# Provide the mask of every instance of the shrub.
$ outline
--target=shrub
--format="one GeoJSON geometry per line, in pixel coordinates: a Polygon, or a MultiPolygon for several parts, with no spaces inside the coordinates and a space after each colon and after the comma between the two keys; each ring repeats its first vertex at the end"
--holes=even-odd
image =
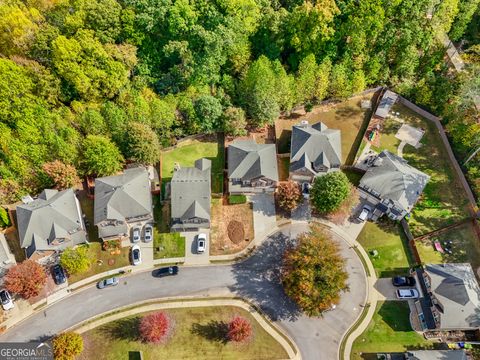
{"type": "Polygon", "coordinates": [[[9,215],[6,209],[0,207],[0,227],[6,227],[10,225],[11,224],[9,215]]]}
{"type": "Polygon", "coordinates": [[[228,332],[227,336],[230,341],[238,342],[242,342],[246,341],[251,338],[253,332],[251,324],[246,318],[240,316],[236,316],[228,323],[228,332]]]}
{"type": "Polygon", "coordinates": [[[337,210],[350,194],[351,190],[351,186],[347,177],[343,172],[337,171],[316,178],[313,184],[310,194],[311,202],[316,210],[322,213],[328,213],[337,210]]]}
{"type": "Polygon", "coordinates": [[[291,181],[280,183],[277,189],[277,199],[279,206],[283,209],[287,211],[291,211],[295,209],[302,200],[303,197],[301,193],[300,186],[296,182],[289,180],[291,181]]]}
{"type": "Polygon", "coordinates": [[[47,277],[44,268],[33,260],[25,260],[25,261],[10,268],[7,273],[4,279],[4,284],[8,291],[22,295],[26,299],[37,296],[43,288],[46,282],[47,277]]]}
{"type": "Polygon", "coordinates": [[[82,336],[76,333],[72,332],[67,332],[56,336],[53,340],[53,348],[54,356],[55,360],[74,360],[76,356],[80,354],[83,350],[83,340],[82,336]]]}
{"type": "Polygon", "coordinates": [[[238,195],[229,195],[228,199],[228,203],[231,204],[241,204],[246,203],[247,199],[245,195],[240,194],[238,195]]]}
{"type": "Polygon", "coordinates": [[[139,330],[141,339],[146,342],[157,343],[164,341],[168,336],[172,329],[172,324],[171,320],[165,312],[157,312],[144,316],[141,320],[139,326],[139,330]]]}
{"type": "Polygon", "coordinates": [[[64,250],[60,257],[60,262],[62,266],[66,269],[69,274],[74,274],[83,272],[87,271],[91,264],[91,260],[88,255],[88,246],[80,246],[76,248],[68,248],[64,250]]]}

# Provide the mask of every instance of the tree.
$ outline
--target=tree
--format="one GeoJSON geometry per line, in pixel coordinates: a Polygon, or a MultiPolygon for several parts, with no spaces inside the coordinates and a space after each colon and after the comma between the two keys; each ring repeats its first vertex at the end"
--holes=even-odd
{"type": "Polygon", "coordinates": [[[480,4],[480,0],[467,0],[459,2],[459,10],[450,30],[450,36],[451,40],[456,41],[460,40],[466,30],[474,15],[476,10],[480,4]]]}
{"type": "Polygon", "coordinates": [[[330,94],[335,98],[343,99],[346,98],[352,94],[350,81],[349,77],[349,73],[346,66],[343,64],[337,64],[333,66],[330,77],[330,94]]]}
{"type": "Polygon", "coordinates": [[[82,336],[74,332],[65,332],[54,337],[53,342],[53,351],[55,360],[74,360],[83,350],[84,345],[82,336]]]}
{"type": "Polygon", "coordinates": [[[247,124],[244,110],[240,108],[231,106],[226,108],[223,115],[224,120],[223,121],[223,129],[225,134],[235,136],[233,137],[240,136],[245,136],[247,133],[246,128],[247,124]]]}
{"type": "Polygon", "coordinates": [[[316,210],[322,213],[328,213],[336,210],[341,206],[342,202],[346,200],[351,191],[351,186],[347,177],[342,171],[336,171],[316,178],[311,189],[310,196],[311,202],[316,210]]]}
{"type": "Polygon", "coordinates": [[[9,269],[4,279],[5,286],[8,291],[19,294],[27,299],[38,295],[45,285],[47,279],[45,269],[38,263],[32,260],[26,260],[21,263],[14,266],[9,269]]]}
{"type": "Polygon", "coordinates": [[[60,257],[60,263],[70,275],[84,272],[88,270],[91,264],[91,260],[88,254],[88,246],[80,246],[75,248],[68,248],[63,251],[60,257]]]}
{"type": "Polygon", "coordinates": [[[325,231],[320,225],[315,223],[310,226],[309,232],[300,235],[297,239],[297,246],[285,252],[282,273],[282,281],[286,294],[295,301],[300,308],[309,316],[317,316],[339,302],[341,292],[347,289],[348,274],[345,270],[346,260],[341,257],[339,245],[325,231]]]}
{"type": "Polygon", "coordinates": [[[302,200],[303,198],[300,187],[295,181],[289,180],[290,181],[280,183],[277,188],[277,200],[281,208],[287,211],[291,211],[295,209],[302,200]]]}
{"type": "Polygon", "coordinates": [[[195,111],[197,119],[200,123],[200,127],[202,130],[202,132],[208,133],[212,133],[219,130],[221,128],[220,124],[220,120],[223,112],[222,105],[218,99],[210,95],[202,95],[195,101],[194,106],[195,111]]]}
{"type": "Polygon", "coordinates": [[[2,207],[0,207],[0,227],[6,227],[10,225],[10,218],[8,213],[6,209],[2,207]]]}
{"type": "Polygon", "coordinates": [[[314,54],[309,54],[308,56],[301,60],[297,73],[296,82],[296,103],[299,104],[303,103],[305,101],[312,101],[315,96],[317,79],[316,81],[317,65],[314,54]]]}
{"type": "Polygon", "coordinates": [[[253,333],[252,325],[249,320],[241,316],[236,316],[228,323],[228,331],[227,336],[230,341],[239,342],[244,342],[250,339],[253,333]]]}
{"type": "Polygon", "coordinates": [[[172,329],[173,325],[171,320],[168,315],[164,312],[159,311],[145,316],[141,319],[139,326],[139,330],[141,339],[146,342],[157,343],[161,342],[166,340],[172,329]]]}
{"type": "Polygon", "coordinates": [[[88,135],[83,142],[83,148],[84,148],[82,164],[84,170],[86,174],[91,175],[104,176],[111,175],[120,170],[122,167],[123,158],[115,144],[112,143],[109,138],[103,136],[93,135],[88,135]]]}
{"type": "Polygon", "coordinates": [[[132,160],[144,164],[156,164],[159,160],[160,145],[156,134],[148,125],[136,122],[134,122],[129,125],[129,129],[127,135],[127,157],[132,160]]]}
{"type": "Polygon", "coordinates": [[[42,166],[43,171],[48,175],[54,184],[55,188],[59,190],[63,190],[74,186],[80,182],[77,172],[76,168],[72,165],[64,163],[58,160],[52,162],[44,163],[42,166]]]}
{"type": "Polygon", "coordinates": [[[331,60],[327,58],[327,59],[322,62],[318,67],[316,73],[316,81],[314,93],[315,98],[319,101],[323,100],[327,95],[330,84],[330,74],[332,66],[331,60]]]}

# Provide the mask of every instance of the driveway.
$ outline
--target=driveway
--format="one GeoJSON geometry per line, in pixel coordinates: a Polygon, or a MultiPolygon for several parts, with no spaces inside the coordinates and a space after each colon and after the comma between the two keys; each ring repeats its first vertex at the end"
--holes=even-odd
{"type": "Polygon", "coordinates": [[[180,235],[185,237],[186,244],[185,253],[185,265],[202,265],[209,264],[209,231],[201,231],[199,232],[185,232],[180,235]],[[204,253],[197,253],[197,236],[201,233],[205,233],[207,237],[206,245],[206,249],[204,253]]]}
{"type": "Polygon", "coordinates": [[[70,296],[33,315],[29,318],[0,336],[1,342],[45,339],[74,325],[104,312],[145,300],[167,297],[199,295],[204,296],[229,293],[248,299],[256,304],[290,334],[300,349],[304,360],[331,360],[337,358],[338,346],[343,334],[354,322],[364,304],[366,291],[366,277],[361,261],[347,243],[336,235],[331,234],[339,242],[343,256],[347,259],[350,292],[342,297],[340,304],[332,311],[319,318],[309,318],[303,315],[296,306],[284,293],[279,279],[282,255],[286,247],[291,245],[298,234],[307,230],[307,224],[297,223],[285,227],[280,231],[267,238],[252,256],[243,262],[232,265],[193,267],[182,267],[178,276],[160,279],[151,277],[151,272],[141,273],[122,278],[119,285],[113,288],[101,290],[91,287],[70,296]]]}
{"type": "Polygon", "coordinates": [[[250,202],[252,202],[253,210],[254,229],[254,233],[256,241],[263,239],[265,236],[275,229],[276,225],[276,213],[275,208],[274,195],[272,194],[261,193],[248,196],[250,202]]]}
{"type": "Polygon", "coordinates": [[[379,278],[376,282],[374,286],[374,287],[378,293],[379,293],[378,298],[379,301],[390,300],[399,300],[396,296],[396,289],[393,285],[392,282],[392,278],[379,278]]]}

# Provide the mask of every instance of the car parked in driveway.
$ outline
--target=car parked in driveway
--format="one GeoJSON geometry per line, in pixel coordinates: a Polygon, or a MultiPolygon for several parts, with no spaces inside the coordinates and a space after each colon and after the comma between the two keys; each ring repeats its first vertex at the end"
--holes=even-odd
{"type": "Polygon", "coordinates": [[[149,224],[146,224],[144,228],[144,241],[147,242],[151,242],[153,239],[153,226],[149,224]]]}
{"type": "Polygon", "coordinates": [[[131,249],[131,254],[132,264],[135,265],[140,265],[142,262],[141,257],[141,253],[139,245],[133,245],[131,249]]]}
{"type": "Polygon", "coordinates": [[[132,230],[132,234],[131,241],[134,243],[139,242],[141,238],[141,228],[139,227],[134,227],[132,230]]]}
{"type": "Polygon", "coordinates": [[[158,270],[154,270],[152,275],[155,277],[162,277],[166,276],[177,275],[179,270],[178,266],[169,266],[167,267],[159,268],[158,270]]]}
{"type": "Polygon", "coordinates": [[[97,285],[98,288],[101,289],[118,285],[119,281],[120,280],[116,277],[111,277],[113,278],[104,279],[98,282],[97,285]]]}
{"type": "Polygon", "coordinates": [[[416,282],[415,278],[412,276],[396,276],[392,278],[392,284],[397,287],[401,287],[406,286],[411,287],[415,286],[416,282]]]}
{"type": "Polygon", "coordinates": [[[415,299],[419,297],[419,294],[417,290],[415,289],[398,289],[396,293],[397,293],[397,298],[400,299],[415,299]]]}
{"type": "Polygon", "coordinates": [[[61,265],[57,264],[52,267],[52,274],[55,284],[59,285],[62,284],[66,282],[66,275],[64,270],[61,265]]]}
{"type": "Polygon", "coordinates": [[[370,212],[372,210],[370,206],[366,205],[365,204],[362,208],[362,209],[357,218],[358,220],[362,222],[367,220],[370,212]]]}
{"type": "Polygon", "coordinates": [[[199,233],[197,237],[197,253],[199,253],[200,254],[205,252],[206,246],[206,241],[207,239],[206,234],[202,233],[199,233]]]}
{"type": "Polygon", "coordinates": [[[4,289],[0,291],[0,299],[2,306],[3,310],[7,311],[15,307],[12,299],[9,293],[6,289],[4,289]]]}

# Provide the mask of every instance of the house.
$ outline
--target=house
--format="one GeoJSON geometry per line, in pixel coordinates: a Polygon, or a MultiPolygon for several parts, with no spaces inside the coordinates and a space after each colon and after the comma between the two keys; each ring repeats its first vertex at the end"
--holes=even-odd
{"type": "Polygon", "coordinates": [[[6,239],[4,233],[0,233],[0,281],[10,267],[16,264],[16,261],[14,256],[10,250],[6,239]]]}
{"type": "Polygon", "coordinates": [[[311,125],[306,121],[302,121],[300,124],[293,126],[292,130],[291,141],[290,174],[291,179],[301,183],[306,182],[312,182],[314,178],[331,172],[340,170],[341,160],[342,156],[341,151],[341,135],[340,130],[330,129],[322,122],[311,125]]]}
{"type": "Polygon", "coordinates": [[[210,228],[210,222],[211,184],[211,161],[203,158],[195,161],[195,167],[181,167],[174,170],[173,176],[171,182],[171,231],[197,231],[201,228],[210,228]]]}
{"type": "Polygon", "coordinates": [[[393,220],[400,220],[411,211],[413,207],[422,193],[430,177],[417,169],[409,165],[406,160],[387,151],[383,151],[373,160],[361,179],[358,187],[360,190],[360,197],[370,204],[374,209],[371,219],[375,220],[385,214],[393,220]]]}
{"type": "Polygon", "coordinates": [[[94,222],[98,229],[99,237],[104,240],[128,238],[132,226],[142,226],[153,221],[151,188],[148,171],[143,167],[126,169],[122,174],[95,179],[94,222]]]}
{"type": "Polygon", "coordinates": [[[399,95],[389,90],[386,90],[383,95],[378,105],[375,113],[374,116],[379,118],[381,119],[385,119],[388,115],[391,109],[397,100],[399,95]]]}
{"type": "Polygon", "coordinates": [[[228,169],[229,191],[232,194],[247,193],[270,192],[274,192],[279,180],[277,166],[276,149],[274,144],[258,144],[253,140],[238,140],[229,145],[228,150],[228,169]]]}
{"type": "Polygon", "coordinates": [[[476,334],[480,326],[480,288],[475,276],[473,269],[469,263],[447,263],[443,264],[428,264],[422,269],[417,270],[417,274],[420,281],[420,285],[425,298],[418,300],[415,307],[415,312],[423,331],[433,331],[437,330],[446,331],[470,331],[476,334]]]}
{"type": "Polygon", "coordinates": [[[407,360],[467,360],[467,356],[465,350],[409,350],[405,355],[404,359],[407,360]]]}
{"type": "Polygon", "coordinates": [[[26,257],[38,260],[49,257],[57,252],[73,246],[87,242],[87,234],[79,201],[76,197],[73,189],[69,189],[61,191],[50,189],[46,189],[35,199],[29,198],[28,202],[17,207],[16,211],[17,223],[20,245],[25,249],[26,257]]]}

